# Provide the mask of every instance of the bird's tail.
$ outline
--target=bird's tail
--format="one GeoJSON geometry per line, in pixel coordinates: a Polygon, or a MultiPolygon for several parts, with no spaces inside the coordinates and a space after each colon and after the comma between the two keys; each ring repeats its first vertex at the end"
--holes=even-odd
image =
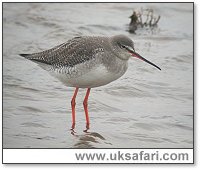
{"type": "Polygon", "coordinates": [[[37,56],[36,56],[32,54],[18,54],[21,56],[29,60],[36,61],[38,60],[37,56]]]}
{"type": "Polygon", "coordinates": [[[38,55],[36,55],[40,53],[35,53],[33,54],[18,54],[21,56],[27,59],[37,63],[48,64],[49,66],[50,63],[42,58],[38,55]]]}
{"type": "Polygon", "coordinates": [[[27,57],[31,54],[18,54],[21,56],[25,58],[29,58],[27,57]]]}
{"type": "Polygon", "coordinates": [[[41,59],[43,58],[38,58],[38,56],[34,54],[18,54],[21,56],[29,60],[33,61],[33,62],[38,64],[39,66],[45,70],[50,71],[51,70],[50,66],[51,66],[49,63],[44,60],[41,59]]]}

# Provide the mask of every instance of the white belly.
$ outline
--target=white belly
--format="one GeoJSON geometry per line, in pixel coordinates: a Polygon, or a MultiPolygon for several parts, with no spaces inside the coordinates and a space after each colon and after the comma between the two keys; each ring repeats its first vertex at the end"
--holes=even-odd
{"type": "Polygon", "coordinates": [[[70,77],[65,74],[60,74],[55,72],[54,71],[53,76],[57,78],[67,86],[73,87],[86,88],[91,88],[105,85],[117,79],[123,75],[125,73],[126,69],[117,73],[113,73],[107,70],[105,66],[103,65],[99,65],[99,66],[84,74],[80,76],[74,77],[70,77]]]}

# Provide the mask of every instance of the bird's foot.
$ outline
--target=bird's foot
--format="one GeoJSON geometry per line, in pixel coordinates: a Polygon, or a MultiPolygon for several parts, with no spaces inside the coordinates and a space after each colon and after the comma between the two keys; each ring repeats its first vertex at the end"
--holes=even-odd
{"type": "Polygon", "coordinates": [[[82,132],[86,132],[86,134],[89,129],[90,124],[88,123],[86,123],[86,129],[82,132]]]}
{"type": "Polygon", "coordinates": [[[69,130],[71,130],[71,134],[74,135],[76,133],[74,129],[75,129],[75,123],[72,123],[71,129],[69,130]]]}

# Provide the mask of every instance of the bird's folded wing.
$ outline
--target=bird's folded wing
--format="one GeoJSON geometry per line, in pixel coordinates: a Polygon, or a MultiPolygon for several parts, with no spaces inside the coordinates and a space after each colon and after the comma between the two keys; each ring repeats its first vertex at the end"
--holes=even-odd
{"type": "Polygon", "coordinates": [[[39,62],[46,64],[51,65],[54,67],[61,67],[63,66],[72,67],[77,64],[82,63],[92,58],[94,53],[92,53],[92,48],[90,48],[90,44],[86,45],[84,45],[87,40],[83,37],[76,37],[72,39],[51,49],[43,51],[38,53],[28,54],[19,54],[22,56],[30,60],[35,61],[41,63],[39,62]]]}

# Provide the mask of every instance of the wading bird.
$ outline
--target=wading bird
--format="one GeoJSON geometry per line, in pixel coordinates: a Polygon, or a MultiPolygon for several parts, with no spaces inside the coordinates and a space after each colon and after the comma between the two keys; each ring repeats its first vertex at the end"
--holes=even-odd
{"type": "Polygon", "coordinates": [[[86,122],[86,128],[89,128],[90,120],[89,122],[88,107],[88,99],[90,92],[91,88],[102,86],[107,84],[121,77],[126,71],[128,67],[128,60],[133,57],[140,59],[155,67],[160,70],[161,70],[158,66],[154,64],[135,52],[134,45],[133,41],[129,38],[123,35],[117,35],[110,37],[90,36],[76,37],[70,40],[51,49],[41,52],[30,54],[19,54],[23,57],[37,63],[41,67],[46,70],[52,75],[58,79],[67,86],[71,87],[75,87],[75,91],[71,101],[72,113],[72,129],[76,128],[75,127],[75,103],[76,98],[79,88],[88,88],[83,102],[85,112],[86,122]]]}

